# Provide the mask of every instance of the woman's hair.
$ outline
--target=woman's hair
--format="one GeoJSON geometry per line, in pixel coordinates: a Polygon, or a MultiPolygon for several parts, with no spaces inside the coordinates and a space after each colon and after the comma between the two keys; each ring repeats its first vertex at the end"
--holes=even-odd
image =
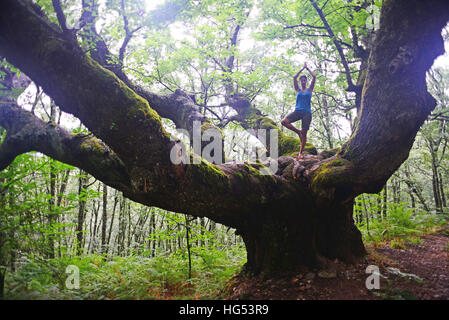
{"type": "Polygon", "coordinates": [[[307,80],[307,76],[303,75],[301,75],[299,79],[300,81],[303,77],[304,78],[307,80]]]}

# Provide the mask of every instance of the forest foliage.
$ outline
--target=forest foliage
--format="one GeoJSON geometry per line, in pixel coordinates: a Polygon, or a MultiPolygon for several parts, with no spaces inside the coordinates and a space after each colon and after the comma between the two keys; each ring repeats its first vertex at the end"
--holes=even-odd
{"type": "MultiPolygon", "coordinates": [[[[317,82],[312,103],[313,121],[308,139],[320,150],[338,148],[348,138],[357,121],[358,105],[356,93],[348,89],[356,85],[364,71],[362,50],[368,50],[375,29],[367,28],[367,22],[381,6],[381,1],[349,1],[339,0],[317,1],[333,34],[326,29],[311,1],[238,0],[230,1],[166,1],[152,8],[143,0],[99,0],[99,32],[113,52],[111,58],[122,64],[127,75],[140,85],[162,93],[170,93],[180,88],[193,97],[202,112],[213,120],[231,140],[225,140],[226,157],[239,161],[247,161],[251,155],[248,146],[254,143],[238,122],[232,120],[233,112],[224,102],[228,80],[234,82],[259,109],[278,123],[293,108],[294,92],[291,77],[306,62],[317,72],[317,82]],[[228,45],[237,25],[241,26],[237,46],[228,45]],[[225,69],[225,64],[231,55],[236,60],[234,72],[225,69]]],[[[53,160],[39,153],[31,152],[17,157],[13,163],[0,173],[0,295],[8,299],[192,299],[216,298],[225,284],[245,263],[245,249],[242,239],[233,230],[206,218],[197,218],[135,203],[80,169],[53,160]],[[68,289],[66,268],[71,265],[78,266],[81,276],[80,289],[68,289]]],[[[449,158],[447,152],[449,137],[449,91],[449,64],[439,63],[428,74],[428,90],[437,99],[437,106],[420,130],[408,159],[389,180],[379,194],[362,194],[355,200],[354,217],[366,243],[375,246],[388,245],[402,249],[409,243],[419,243],[419,236],[434,230],[448,221],[448,198],[449,158]]],[[[89,132],[72,116],[64,113],[33,83],[23,92],[7,92],[18,95],[21,106],[47,121],[53,121],[75,132],[89,132]]],[[[76,26],[81,11],[81,1],[60,1],[69,26],[76,26]]],[[[54,23],[59,23],[51,0],[37,0],[38,4],[54,23]]],[[[172,121],[163,118],[165,128],[177,136],[172,121]]],[[[81,43],[89,51],[90,43],[81,43]]],[[[449,32],[442,30],[447,41],[449,32]]],[[[3,60],[2,65],[13,68],[3,60]]]]}

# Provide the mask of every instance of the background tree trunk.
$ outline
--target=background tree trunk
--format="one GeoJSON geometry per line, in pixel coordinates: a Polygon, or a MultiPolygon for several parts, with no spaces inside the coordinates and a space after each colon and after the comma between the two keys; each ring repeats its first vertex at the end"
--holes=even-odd
{"type": "Polygon", "coordinates": [[[105,250],[106,242],[107,219],[107,206],[108,190],[107,185],[103,183],[103,204],[102,219],[102,223],[101,242],[101,252],[103,253],[108,250],[105,250]]]}
{"type": "Polygon", "coordinates": [[[78,184],[78,195],[79,199],[78,204],[78,219],[76,231],[77,239],[77,246],[76,251],[78,255],[82,255],[84,248],[84,237],[83,230],[85,215],[86,207],[87,187],[88,179],[89,179],[87,175],[84,171],[80,169],[79,173],[78,184]]]}

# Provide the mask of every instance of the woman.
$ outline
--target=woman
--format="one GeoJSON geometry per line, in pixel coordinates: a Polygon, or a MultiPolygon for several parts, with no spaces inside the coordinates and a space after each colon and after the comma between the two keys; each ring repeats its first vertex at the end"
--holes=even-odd
{"type": "Polygon", "coordinates": [[[297,74],[293,76],[294,82],[294,86],[296,93],[296,105],[295,110],[286,116],[281,122],[282,125],[298,134],[300,139],[301,144],[298,156],[298,159],[303,159],[303,151],[306,144],[307,138],[307,132],[309,129],[312,117],[311,110],[311,106],[310,102],[315,83],[316,78],[316,74],[307,67],[306,62],[303,68],[297,72],[297,74]],[[307,78],[304,74],[299,78],[301,86],[301,89],[298,84],[298,75],[305,69],[312,75],[312,80],[309,88],[307,88],[307,78]],[[302,119],[302,130],[298,130],[292,123],[297,121],[302,119]]]}

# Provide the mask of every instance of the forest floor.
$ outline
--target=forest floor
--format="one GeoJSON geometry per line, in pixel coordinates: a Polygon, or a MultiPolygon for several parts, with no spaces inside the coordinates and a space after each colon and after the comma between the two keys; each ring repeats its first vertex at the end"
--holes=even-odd
{"type": "MultiPolygon", "coordinates": [[[[363,262],[356,265],[347,265],[335,260],[327,270],[318,270],[296,274],[285,275],[269,279],[251,279],[241,276],[237,276],[230,282],[225,291],[229,293],[224,299],[289,300],[380,300],[384,299],[405,300],[449,300],[449,228],[447,227],[434,233],[422,236],[418,243],[408,245],[404,248],[393,249],[389,243],[377,247],[366,245],[368,255],[363,262]],[[373,273],[365,273],[369,265],[377,266],[381,275],[379,289],[367,289],[366,285],[367,279],[373,273]]],[[[373,283],[370,277],[369,282],[373,283]]]]}

